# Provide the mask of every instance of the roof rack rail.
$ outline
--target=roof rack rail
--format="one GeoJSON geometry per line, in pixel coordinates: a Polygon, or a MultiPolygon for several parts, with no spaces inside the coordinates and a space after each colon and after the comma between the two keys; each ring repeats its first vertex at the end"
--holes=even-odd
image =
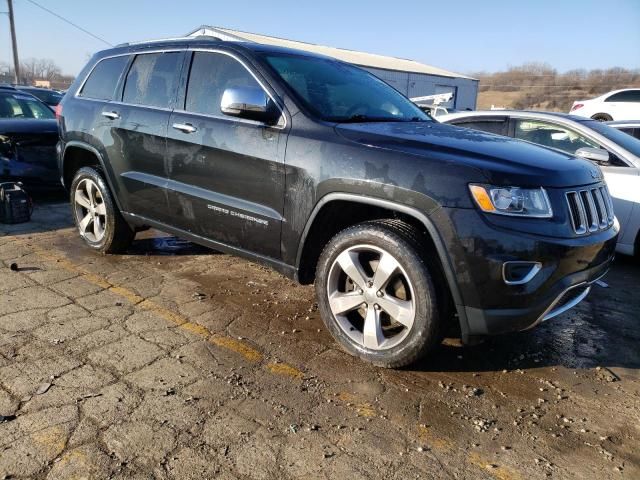
{"type": "Polygon", "coordinates": [[[205,34],[193,37],[187,36],[163,38],[158,39],[146,40],[131,42],[127,42],[115,45],[115,47],[122,47],[152,43],[156,43],[181,40],[184,41],[192,40],[191,41],[201,38],[211,39],[219,41],[223,41],[220,38],[212,35],[203,35],[205,34]]]}

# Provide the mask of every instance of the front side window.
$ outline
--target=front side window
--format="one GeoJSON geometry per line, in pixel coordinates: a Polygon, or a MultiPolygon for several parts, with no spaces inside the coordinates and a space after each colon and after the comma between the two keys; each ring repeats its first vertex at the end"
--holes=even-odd
{"type": "Polygon", "coordinates": [[[85,82],[79,95],[83,97],[102,100],[110,100],[112,99],[120,77],[128,61],[129,57],[125,55],[117,57],[109,58],[100,61],[93,69],[85,82]]]}
{"type": "Polygon", "coordinates": [[[313,114],[322,120],[334,122],[356,122],[431,121],[427,115],[408,99],[374,75],[360,68],[335,60],[313,56],[267,53],[264,57],[267,63],[290,88],[296,98],[300,102],[313,114]]]}
{"type": "Polygon", "coordinates": [[[0,95],[0,118],[13,119],[51,119],[55,118],[53,111],[47,106],[38,100],[28,95],[12,94],[0,95]]]}
{"type": "Polygon", "coordinates": [[[182,56],[182,52],[168,52],[137,55],[127,75],[123,96],[123,102],[132,104],[164,108],[170,108],[177,91],[182,56]]]}
{"type": "Polygon", "coordinates": [[[628,90],[626,91],[619,92],[608,97],[604,102],[636,102],[640,103],[640,90],[628,90]]]}
{"type": "Polygon", "coordinates": [[[516,119],[515,132],[515,138],[528,141],[537,144],[560,150],[569,154],[574,155],[577,150],[584,147],[593,148],[601,148],[598,144],[571,129],[555,124],[543,121],[524,119],[516,119]]]}
{"type": "Polygon", "coordinates": [[[213,115],[223,115],[220,108],[222,96],[226,88],[241,87],[249,87],[262,88],[245,67],[235,59],[225,54],[209,52],[194,52],[192,61],[187,89],[185,111],[213,115]]]}

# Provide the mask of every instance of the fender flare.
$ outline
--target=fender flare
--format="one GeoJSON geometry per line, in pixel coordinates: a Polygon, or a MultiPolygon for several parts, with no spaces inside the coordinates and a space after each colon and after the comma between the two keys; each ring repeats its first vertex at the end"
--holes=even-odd
{"type": "MultiPolygon", "coordinates": [[[[116,189],[115,189],[110,175],[103,157],[97,149],[91,145],[81,141],[74,140],[65,143],[61,156],[60,165],[60,171],[61,179],[63,179],[64,165],[67,149],[70,147],[80,148],[90,152],[95,156],[102,170],[103,170],[105,179],[112,194],[113,199],[121,212],[125,212],[124,211],[117,195],[115,195],[116,189]]],[[[70,186],[64,185],[63,181],[63,186],[69,190],[70,186]]]]}
{"type": "Polygon", "coordinates": [[[321,208],[332,201],[347,201],[375,206],[403,213],[414,218],[424,225],[434,244],[441,264],[443,268],[446,280],[453,299],[463,333],[467,327],[466,313],[461,293],[455,275],[451,259],[437,228],[427,215],[415,208],[383,199],[362,196],[355,194],[335,192],[327,194],[317,202],[308,219],[300,239],[296,259],[296,272],[300,267],[304,247],[309,232],[321,208]]]}

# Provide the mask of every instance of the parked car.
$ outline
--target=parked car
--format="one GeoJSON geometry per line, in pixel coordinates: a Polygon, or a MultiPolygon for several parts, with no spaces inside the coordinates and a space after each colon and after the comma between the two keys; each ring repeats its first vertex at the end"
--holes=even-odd
{"type": "Polygon", "coordinates": [[[63,97],[63,94],[55,90],[44,88],[34,87],[28,86],[16,85],[15,88],[20,91],[28,93],[36,97],[44,103],[51,107],[51,108],[55,108],[63,97]]]}
{"type": "Polygon", "coordinates": [[[437,118],[442,122],[524,140],[572,155],[576,155],[590,160],[598,164],[604,172],[607,185],[613,199],[614,211],[621,224],[621,230],[617,247],[618,252],[629,255],[640,254],[640,140],[595,120],[560,113],[516,111],[479,111],[477,112],[462,112],[437,118]]]}
{"type": "Polygon", "coordinates": [[[607,125],[617,129],[634,137],[640,139],[640,120],[622,120],[618,121],[606,122],[607,125]]]}
{"type": "Polygon", "coordinates": [[[627,120],[640,118],[640,87],[633,89],[625,89],[612,91],[590,100],[579,100],[574,102],[569,113],[579,116],[590,118],[600,121],[627,120]]]}
{"type": "Polygon", "coordinates": [[[126,250],[138,229],[153,227],[201,244],[263,263],[302,283],[315,283],[320,315],[333,336],[350,353],[384,367],[406,366],[433,349],[450,327],[457,325],[466,343],[480,336],[530,328],[574,306],[588,294],[591,284],[608,271],[619,231],[600,169],[589,162],[526,143],[433,122],[402,94],[363,69],[323,56],[253,43],[238,43],[200,38],[124,45],[95,54],[58,107],[61,140],[58,147],[61,178],[69,190],[73,214],[80,236],[89,248],[106,253],[126,250]],[[599,219],[596,227],[582,233],[572,222],[580,207],[599,219]],[[583,200],[583,193],[599,200],[596,208],[583,200]]]}
{"type": "Polygon", "coordinates": [[[0,87],[0,181],[20,181],[30,188],[60,188],[59,178],[56,157],[56,144],[58,140],[58,129],[54,114],[50,108],[35,97],[17,90],[0,87]]]}

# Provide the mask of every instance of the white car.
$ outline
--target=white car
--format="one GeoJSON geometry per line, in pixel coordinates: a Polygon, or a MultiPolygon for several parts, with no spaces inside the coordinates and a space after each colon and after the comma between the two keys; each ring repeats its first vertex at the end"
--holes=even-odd
{"type": "Polygon", "coordinates": [[[617,252],[628,255],[640,254],[640,140],[619,130],[597,121],[560,113],[504,110],[506,111],[484,111],[462,112],[441,116],[436,119],[440,122],[516,138],[591,160],[599,165],[603,172],[613,201],[615,215],[619,220],[621,228],[617,245],[617,252]]]}
{"type": "Polygon", "coordinates": [[[594,119],[599,121],[626,120],[635,120],[640,118],[640,88],[634,89],[625,89],[612,91],[590,100],[580,100],[574,102],[569,113],[575,115],[594,119]]]}

